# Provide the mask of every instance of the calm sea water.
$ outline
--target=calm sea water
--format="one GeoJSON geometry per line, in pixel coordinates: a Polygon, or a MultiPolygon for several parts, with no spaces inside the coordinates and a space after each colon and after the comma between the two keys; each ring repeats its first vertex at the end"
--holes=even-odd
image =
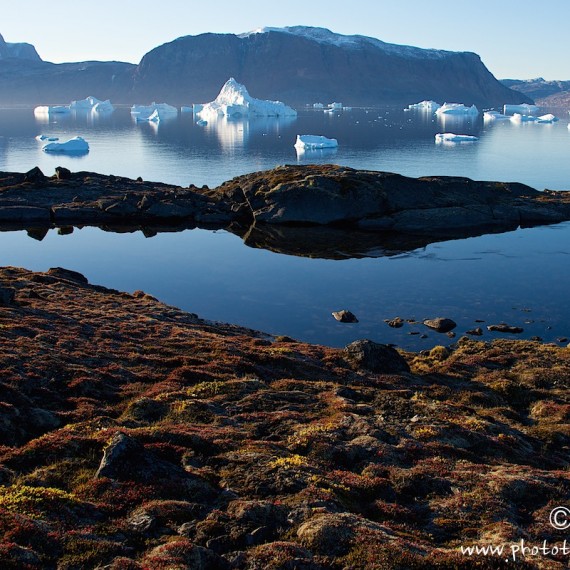
{"type": "MultiPolygon", "coordinates": [[[[142,289],[169,303],[211,319],[232,322],[278,334],[339,346],[363,337],[417,349],[452,341],[417,324],[391,330],[383,320],[398,316],[418,320],[439,315],[456,319],[458,334],[476,326],[477,318],[489,324],[503,321],[524,327],[526,337],[537,335],[550,342],[570,334],[570,308],[567,303],[570,280],[570,223],[465,239],[448,241],[382,256],[380,247],[366,250],[372,257],[334,260],[291,256],[245,246],[240,238],[224,231],[193,230],[145,238],[141,232],[117,234],[86,227],[64,237],[51,230],[41,242],[23,232],[0,232],[0,263],[42,270],[58,265],[81,271],[93,282],[128,291],[142,289]],[[329,313],[344,308],[352,310],[361,322],[351,325],[336,323],[329,313]],[[428,333],[424,340],[412,332],[428,333]]],[[[461,175],[479,179],[523,182],[537,188],[570,189],[570,135],[566,111],[554,111],[562,120],[551,125],[497,123],[487,126],[481,119],[440,122],[433,116],[396,109],[356,110],[332,116],[310,110],[302,112],[296,120],[219,121],[200,128],[189,114],[156,126],[133,123],[127,109],[118,109],[112,116],[96,120],[80,117],[64,117],[52,122],[40,122],[30,110],[0,110],[0,171],[25,171],[37,165],[48,175],[58,166],[181,184],[216,185],[233,176],[286,163],[333,162],[359,168],[393,171],[408,175],[461,175]],[[62,138],[81,135],[92,145],[89,155],[78,158],[46,155],[34,137],[40,133],[62,138]],[[296,134],[318,134],[339,139],[338,151],[298,156],[293,147],[296,134]],[[439,131],[480,136],[475,144],[435,145],[433,135],[439,131]]],[[[498,335],[485,332],[485,340],[498,335]]]]}

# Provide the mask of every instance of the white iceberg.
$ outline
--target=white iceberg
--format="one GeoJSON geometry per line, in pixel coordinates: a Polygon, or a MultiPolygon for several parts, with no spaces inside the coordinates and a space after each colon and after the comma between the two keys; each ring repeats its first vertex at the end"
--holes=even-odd
{"type": "Polygon", "coordinates": [[[89,152],[89,144],[82,137],[78,136],[62,143],[52,142],[42,147],[42,151],[53,153],[84,154],[89,152]]]}
{"type": "Polygon", "coordinates": [[[59,138],[57,137],[51,137],[47,135],[42,135],[44,134],[40,135],[37,135],[35,138],[36,140],[41,142],[46,141],[50,142],[59,140],[59,138]]]}
{"type": "Polygon", "coordinates": [[[528,122],[535,122],[538,120],[537,117],[530,115],[526,115],[518,113],[516,113],[510,117],[511,122],[517,123],[528,122]]]}
{"type": "Polygon", "coordinates": [[[537,118],[537,122],[540,123],[551,123],[555,122],[559,120],[555,115],[551,114],[547,114],[540,116],[537,118]]]}
{"type": "Polygon", "coordinates": [[[445,143],[468,142],[473,142],[478,140],[478,137],[470,135],[457,134],[451,133],[439,133],[435,135],[435,143],[445,143]]]}
{"type": "Polygon", "coordinates": [[[485,111],[483,117],[485,121],[491,121],[506,120],[510,119],[510,116],[499,113],[501,112],[495,111],[485,111]]]}
{"type": "Polygon", "coordinates": [[[436,110],[436,115],[440,116],[443,115],[477,115],[479,112],[476,106],[467,107],[463,104],[451,103],[444,103],[444,105],[440,107],[436,110]]]}
{"type": "Polygon", "coordinates": [[[111,113],[115,110],[109,99],[104,101],[99,101],[94,104],[91,110],[92,113],[97,114],[102,114],[111,113]]]}
{"type": "Polygon", "coordinates": [[[330,139],[323,136],[315,135],[297,135],[296,143],[294,145],[296,149],[301,150],[312,150],[330,148],[334,148],[338,147],[338,143],[337,139],[330,139]]]}
{"type": "Polygon", "coordinates": [[[201,110],[202,111],[204,105],[202,104],[193,104],[192,106],[192,110],[194,114],[198,114],[201,110]]]}
{"type": "Polygon", "coordinates": [[[76,111],[82,112],[82,111],[98,113],[109,113],[114,111],[114,107],[109,100],[102,101],[92,96],[88,96],[87,98],[80,100],[72,101],[69,107],[71,111],[76,111]]]}
{"type": "Polygon", "coordinates": [[[333,102],[328,105],[329,108],[333,110],[342,110],[343,106],[342,103],[338,102],[333,102]]]}
{"type": "Polygon", "coordinates": [[[270,117],[275,116],[279,117],[296,116],[297,112],[290,107],[279,101],[269,101],[253,98],[248,92],[245,86],[238,83],[234,78],[230,78],[224,85],[216,99],[210,103],[204,104],[202,109],[196,114],[203,119],[210,119],[222,116],[231,117],[270,117]]]}
{"type": "Polygon", "coordinates": [[[34,112],[35,115],[41,115],[68,114],[71,110],[69,106],[55,105],[57,106],[41,106],[35,107],[34,112]]]}
{"type": "Polygon", "coordinates": [[[314,103],[313,106],[313,108],[318,109],[323,109],[324,107],[323,103],[314,103]]]}
{"type": "Polygon", "coordinates": [[[207,121],[203,119],[200,119],[195,123],[199,126],[205,126],[209,123],[207,121]]]}
{"type": "Polygon", "coordinates": [[[420,110],[425,111],[434,112],[442,106],[440,104],[432,100],[426,100],[413,104],[408,104],[408,110],[420,110]]]}
{"type": "Polygon", "coordinates": [[[133,105],[130,111],[132,116],[138,121],[150,121],[152,116],[154,121],[175,116],[179,113],[177,108],[165,103],[157,103],[153,102],[151,105],[133,105]]]}
{"type": "Polygon", "coordinates": [[[539,107],[535,105],[525,104],[516,105],[512,104],[505,104],[504,107],[503,113],[507,115],[510,114],[518,113],[522,115],[531,115],[539,111],[539,107]]]}

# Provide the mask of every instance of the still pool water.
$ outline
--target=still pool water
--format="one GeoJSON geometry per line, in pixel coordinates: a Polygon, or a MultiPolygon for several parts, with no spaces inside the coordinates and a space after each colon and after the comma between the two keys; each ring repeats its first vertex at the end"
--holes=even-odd
{"type": "MultiPolygon", "coordinates": [[[[94,228],[77,229],[70,235],[60,235],[53,229],[40,242],[23,231],[0,231],[0,263],[42,270],[58,265],[82,272],[93,282],[128,291],[143,289],[168,303],[199,314],[203,318],[226,321],[304,340],[340,346],[358,338],[394,343],[405,348],[420,349],[453,341],[418,324],[392,330],[383,320],[399,316],[415,320],[444,315],[458,322],[458,335],[475,326],[502,322],[524,327],[524,337],[539,336],[550,342],[570,334],[570,308],[567,302],[570,283],[570,223],[415,246],[385,247],[382,241],[353,258],[326,259],[316,250],[313,257],[300,257],[246,246],[240,238],[226,231],[189,230],[146,238],[142,232],[113,233],[94,228]],[[349,325],[335,322],[330,311],[349,308],[361,322],[349,325]],[[428,333],[424,340],[412,332],[428,333]]],[[[479,179],[520,181],[539,188],[570,189],[570,136],[565,115],[558,109],[561,121],[552,125],[498,123],[488,126],[478,119],[442,124],[434,117],[394,109],[358,110],[332,117],[311,111],[302,112],[296,120],[224,121],[204,127],[195,125],[190,114],[157,126],[133,123],[127,109],[119,109],[110,117],[99,121],[68,117],[53,123],[39,123],[31,110],[0,110],[0,171],[25,171],[37,165],[48,175],[57,164],[76,170],[88,170],[186,185],[190,183],[215,185],[232,176],[285,163],[334,162],[360,168],[394,171],[409,175],[451,174],[479,179]],[[39,133],[62,137],[81,135],[91,143],[91,153],[81,158],[47,156],[34,138],[39,133]],[[320,134],[340,140],[337,153],[297,156],[293,147],[296,134],[320,134]],[[434,144],[435,132],[451,132],[479,135],[477,143],[443,146],[434,144]]],[[[496,333],[485,332],[484,339],[496,338],[496,333]]]]}

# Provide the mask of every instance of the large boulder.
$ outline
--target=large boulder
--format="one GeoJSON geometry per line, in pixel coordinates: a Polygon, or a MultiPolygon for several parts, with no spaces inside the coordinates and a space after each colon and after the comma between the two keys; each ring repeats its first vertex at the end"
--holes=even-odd
{"type": "Polygon", "coordinates": [[[393,347],[386,345],[377,343],[367,339],[363,339],[351,343],[345,347],[344,352],[345,359],[356,369],[363,369],[372,372],[379,373],[396,374],[409,372],[410,368],[406,361],[393,347]]]}

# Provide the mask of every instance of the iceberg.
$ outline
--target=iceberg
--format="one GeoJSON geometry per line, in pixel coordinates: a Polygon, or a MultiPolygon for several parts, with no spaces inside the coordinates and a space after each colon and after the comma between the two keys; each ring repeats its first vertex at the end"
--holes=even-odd
{"type": "Polygon", "coordinates": [[[506,120],[511,118],[507,115],[502,114],[497,111],[485,111],[483,117],[485,121],[489,121],[506,120]]]}
{"type": "Polygon", "coordinates": [[[323,103],[314,103],[313,106],[313,108],[318,109],[323,109],[324,107],[323,103]]]}
{"type": "Polygon", "coordinates": [[[62,143],[52,142],[42,147],[43,151],[51,153],[83,154],[89,153],[89,144],[82,137],[78,136],[62,143]]]}
{"type": "Polygon", "coordinates": [[[197,114],[201,119],[210,119],[222,116],[231,117],[250,117],[254,116],[263,117],[269,117],[274,116],[279,117],[296,116],[297,112],[290,107],[279,101],[269,101],[253,98],[248,92],[245,86],[237,82],[234,78],[230,78],[224,85],[216,99],[209,103],[204,104],[203,107],[197,114]]]}
{"type": "Polygon", "coordinates": [[[301,150],[310,150],[330,148],[334,148],[338,147],[337,139],[330,139],[323,136],[315,135],[297,135],[296,143],[294,145],[296,149],[301,150]]]}
{"type": "Polygon", "coordinates": [[[333,102],[328,105],[329,108],[333,110],[342,110],[343,108],[343,107],[342,103],[338,102],[333,102]]]}
{"type": "Polygon", "coordinates": [[[547,114],[540,116],[537,118],[537,122],[540,123],[551,123],[555,122],[559,120],[557,117],[552,114],[547,114]]]}
{"type": "Polygon", "coordinates": [[[114,111],[114,107],[109,100],[104,100],[106,101],[99,101],[95,103],[91,109],[92,113],[96,113],[101,114],[110,113],[114,111]]]}
{"type": "Polygon", "coordinates": [[[516,113],[510,117],[511,122],[517,123],[528,122],[534,122],[538,120],[537,117],[530,115],[525,115],[518,113],[516,113]]]}
{"type": "Polygon", "coordinates": [[[425,111],[434,112],[442,106],[440,104],[432,100],[425,100],[418,103],[408,105],[408,110],[420,110],[425,111]]]}
{"type": "Polygon", "coordinates": [[[437,116],[446,115],[477,115],[479,112],[476,106],[467,107],[463,104],[451,103],[444,103],[444,105],[440,107],[435,111],[437,116]]]}
{"type": "Polygon", "coordinates": [[[505,115],[510,114],[518,113],[522,115],[531,115],[534,113],[538,112],[539,107],[535,105],[525,104],[516,105],[512,104],[505,104],[503,112],[505,115]]]}
{"type": "Polygon", "coordinates": [[[439,133],[435,135],[435,143],[445,143],[468,142],[473,142],[478,140],[478,137],[470,135],[466,135],[450,133],[439,133]]]}
{"type": "Polygon", "coordinates": [[[69,106],[56,105],[58,106],[41,106],[35,107],[34,112],[35,115],[39,115],[68,114],[71,110],[69,106]]]}
{"type": "Polygon", "coordinates": [[[152,120],[154,122],[169,117],[174,117],[179,113],[177,108],[165,103],[156,103],[154,102],[147,106],[141,105],[133,105],[130,111],[132,116],[138,121],[148,121],[152,120]]]}
{"type": "Polygon", "coordinates": [[[40,135],[37,135],[35,138],[36,140],[41,142],[46,141],[50,142],[59,140],[59,138],[57,137],[51,137],[47,135],[42,135],[44,134],[40,135]]]}

